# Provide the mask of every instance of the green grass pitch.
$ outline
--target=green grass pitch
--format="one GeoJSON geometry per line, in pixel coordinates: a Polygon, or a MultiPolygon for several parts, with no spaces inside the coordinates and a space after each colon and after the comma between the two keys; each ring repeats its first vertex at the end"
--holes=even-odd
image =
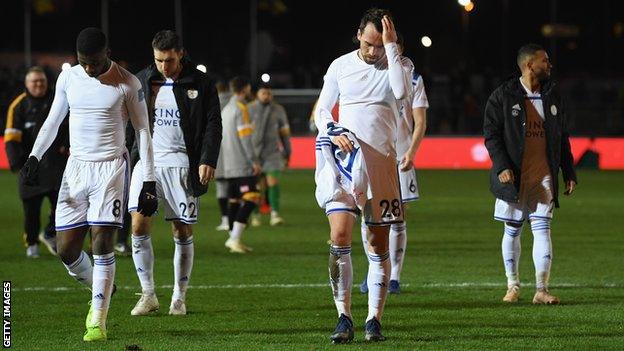
{"type": "MultiPolygon", "coordinates": [[[[14,350],[122,350],[135,344],[140,350],[310,350],[333,349],[509,350],[624,350],[624,172],[579,171],[580,186],[572,197],[561,197],[562,208],[556,210],[552,228],[554,247],[551,291],[562,298],[561,306],[532,306],[534,276],[531,255],[532,236],[527,225],[524,230],[520,273],[523,284],[521,301],[512,307],[501,302],[506,283],[500,251],[502,225],[492,220],[493,199],[488,191],[487,174],[482,171],[419,171],[421,201],[411,204],[408,213],[408,247],[402,279],[402,294],[388,296],[383,322],[387,342],[373,345],[364,343],[362,330],[366,313],[366,298],[354,285],[353,308],[356,336],[352,345],[331,345],[328,338],[337,318],[327,281],[328,227],[325,216],[315,203],[312,171],[288,171],[283,177],[282,212],[287,224],[274,229],[265,224],[245,232],[245,241],[256,250],[250,255],[233,255],[224,249],[225,234],[214,230],[219,217],[213,190],[202,199],[199,223],[195,227],[195,262],[187,302],[189,314],[185,317],[167,316],[173,277],[172,258],[173,246],[169,226],[158,216],[153,234],[156,260],[155,277],[161,310],[150,317],[131,317],[130,312],[140,291],[131,258],[117,257],[116,283],[120,288],[112,301],[108,324],[109,341],[90,345],[81,341],[90,294],[69,277],[59,260],[43,251],[40,260],[27,260],[21,240],[21,205],[17,198],[15,174],[0,172],[0,213],[1,229],[0,278],[12,281],[12,341],[14,350]]],[[[367,269],[357,230],[353,244],[354,284],[359,284],[367,269]]]]}

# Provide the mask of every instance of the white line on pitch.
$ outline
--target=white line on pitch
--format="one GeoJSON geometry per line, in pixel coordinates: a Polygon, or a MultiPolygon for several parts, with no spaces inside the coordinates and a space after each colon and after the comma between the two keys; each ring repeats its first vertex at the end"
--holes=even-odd
{"type": "MultiPolygon", "coordinates": [[[[287,289],[310,288],[324,288],[329,287],[329,284],[319,283],[311,284],[236,284],[214,285],[190,285],[189,289],[205,290],[214,289],[287,289]]],[[[483,282],[461,282],[457,283],[434,283],[414,284],[404,283],[401,287],[424,288],[451,288],[472,287],[477,288],[504,287],[505,283],[483,282]]],[[[606,283],[589,284],[567,283],[559,283],[557,284],[551,284],[551,287],[556,288],[624,288],[624,284],[606,283]]],[[[14,288],[11,290],[15,292],[26,291],[67,291],[80,290],[85,289],[78,285],[71,287],[34,287],[14,288]]],[[[140,286],[118,286],[117,288],[123,290],[140,290],[140,286]]],[[[161,285],[156,289],[172,289],[174,285],[161,285]]],[[[524,283],[525,286],[531,286],[531,283],[524,283]]]]}

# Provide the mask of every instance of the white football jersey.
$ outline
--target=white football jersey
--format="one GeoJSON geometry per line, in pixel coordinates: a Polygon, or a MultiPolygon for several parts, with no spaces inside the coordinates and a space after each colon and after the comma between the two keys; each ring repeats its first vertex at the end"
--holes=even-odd
{"type": "Polygon", "coordinates": [[[153,180],[153,157],[148,127],[147,110],[141,85],[137,78],[122,67],[111,61],[111,65],[106,72],[97,77],[90,77],[79,64],[61,72],[57,81],[55,95],[50,111],[30,154],[40,159],[50,146],[56,135],[60,124],[69,110],[70,151],[72,157],[84,161],[106,161],[121,157],[126,151],[125,142],[126,124],[130,117],[139,137],[141,159],[148,164],[145,180],[153,180]]]}
{"type": "Polygon", "coordinates": [[[415,108],[428,108],[429,106],[427,96],[425,91],[423,79],[418,73],[413,72],[412,83],[412,92],[406,99],[398,100],[399,106],[399,118],[397,132],[397,141],[396,145],[397,153],[397,158],[399,161],[409,148],[411,144],[412,136],[414,129],[414,122],[412,110],[415,108]]]}
{"type": "Polygon", "coordinates": [[[155,159],[155,166],[166,167],[189,167],[189,161],[186,152],[186,147],[182,130],[180,124],[180,112],[176,102],[173,90],[173,80],[167,78],[165,82],[153,82],[151,87],[153,94],[154,101],[153,106],[154,121],[153,144],[155,159]]]}
{"type": "Polygon", "coordinates": [[[395,43],[385,45],[386,57],[382,59],[376,64],[367,64],[358,55],[358,50],[353,51],[338,58],[332,62],[324,78],[324,84],[318,101],[315,122],[320,132],[324,132],[327,128],[327,123],[332,121],[331,110],[338,99],[339,102],[339,124],[348,129],[356,135],[358,139],[370,145],[376,150],[385,155],[396,156],[395,144],[397,124],[398,109],[396,100],[401,99],[408,95],[411,89],[410,78],[412,74],[403,68],[395,43]]]}

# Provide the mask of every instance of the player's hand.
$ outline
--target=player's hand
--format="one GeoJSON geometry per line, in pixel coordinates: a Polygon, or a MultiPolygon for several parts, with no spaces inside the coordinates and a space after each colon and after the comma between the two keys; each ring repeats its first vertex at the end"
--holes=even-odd
{"type": "Polygon", "coordinates": [[[199,166],[199,178],[200,182],[202,185],[206,185],[209,181],[213,180],[214,178],[215,169],[212,167],[208,165],[203,164],[199,166]]]}
{"type": "Polygon", "coordinates": [[[565,182],[565,188],[564,195],[571,195],[574,191],[576,187],[576,182],[573,180],[569,180],[565,182]]]}
{"type": "Polygon", "coordinates": [[[351,140],[345,135],[339,135],[337,136],[336,136],[331,139],[332,143],[339,147],[343,153],[350,153],[354,150],[354,146],[351,140]]]}
{"type": "Polygon", "coordinates": [[[149,217],[155,213],[157,209],[158,205],[156,190],[156,181],[145,181],[139,196],[138,203],[137,212],[141,213],[144,216],[149,217]]]}
{"type": "Polygon", "coordinates": [[[498,178],[501,183],[505,184],[509,183],[513,183],[515,180],[513,172],[509,169],[506,169],[499,173],[498,178]]]}
{"type": "Polygon", "coordinates": [[[22,167],[20,172],[20,176],[25,184],[28,185],[33,186],[38,184],[38,174],[39,160],[34,156],[30,156],[22,167]]]}
{"type": "Polygon", "coordinates": [[[408,153],[406,153],[402,158],[400,164],[400,170],[403,172],[407,171],[413,168],[413,156],[408,153]]]}
{"type": "Polygon", "coordinates": [[[253,175],[256,176],[260,175],[262,172],[262,167],[257,163],[253,163],[252,167],[253,169],[253,175]]]}
{"type": "Polygon", "coordinates": [[[395,42],[396,44],[397,40],[397,36],[394,24],[390,18],[386,14],[382,19],[382,37],[383,43],[384,45],[390,43],[395,42]]]}

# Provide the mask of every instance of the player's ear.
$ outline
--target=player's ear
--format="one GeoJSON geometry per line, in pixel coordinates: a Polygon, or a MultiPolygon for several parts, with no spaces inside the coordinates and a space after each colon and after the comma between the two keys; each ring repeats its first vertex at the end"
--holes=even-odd
{"type": "Polygon", "coordinates": [[[356,35],[357,40],[361,40],[361,36],[362,34],[361,29],[358,29],[356,35]]]}
{"type": "Polygon", "coordinates": [[[111,51],[110,48],[107,48],[106,51],[106,57],[109,58],[110,56],[111,51]]]}

